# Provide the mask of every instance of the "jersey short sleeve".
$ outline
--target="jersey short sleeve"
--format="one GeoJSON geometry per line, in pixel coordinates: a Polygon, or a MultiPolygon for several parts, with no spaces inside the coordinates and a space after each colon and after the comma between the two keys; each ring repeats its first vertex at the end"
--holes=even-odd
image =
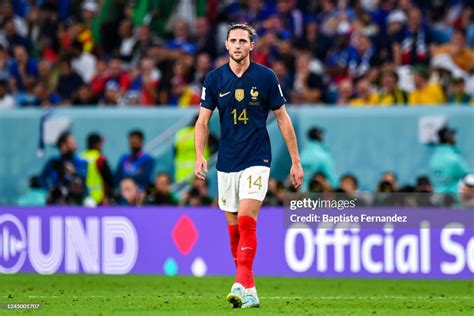
{"type": "Polygon", "coordinates": [[[208,74],[205,79],[204,82],[202,89],[200,106],[201,106],[208,109],[213,110],[216,108],[217,102],[213,88],[214,87],[212,79],[212,78],[213,77],[208,74]]]}
{"type": "Polygon", "coordinates": [[[269,92],[270,90],[269,99],[269,106],[271,110],[276,110],[286,103],[286,99],[284,97],[283,92],[277,77],[276,76],[272,71],[269,82],[270,86],[269,92]]]}

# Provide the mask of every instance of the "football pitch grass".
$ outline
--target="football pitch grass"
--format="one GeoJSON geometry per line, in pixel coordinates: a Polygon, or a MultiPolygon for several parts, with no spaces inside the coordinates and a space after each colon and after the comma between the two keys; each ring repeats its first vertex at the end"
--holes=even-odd
{"type": "Polygon", "coordinates": [[[0,310],[0,315],[75,315],[209,315],[276,315],[280,314],[293,315],[430,315],[434,314],[449,315],[474,315],[474,281],[439,280],[345,279],[295,278],[277,278],[257,277],[256,281],[261,303],[260,309],[233,309],[225,300],[234,279],[230,277],[212,277],[196,278],[192,277],[81,275],[42,275],[28,274],[0,275],[0,304],[11,303],[27,303],[42,304],[41,310],[20,311],[0,310]]]}

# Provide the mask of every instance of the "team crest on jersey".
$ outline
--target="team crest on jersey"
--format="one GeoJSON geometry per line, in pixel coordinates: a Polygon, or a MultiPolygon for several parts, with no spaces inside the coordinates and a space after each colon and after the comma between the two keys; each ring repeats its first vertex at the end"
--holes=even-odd
{"type": "Polygon", "coordinates": [[[243,100],[244,98],[244,89],[236,89],[235,92],[235,99],[239,102],[243,100]]]}
{"type": "Polygon", "coordinates": [[[250,89],[251,101],[250,100],[249,105],[259,105],[259,103],[258,99],[259,93],[256,87],[252,87],[251,91],[250,89]]]}

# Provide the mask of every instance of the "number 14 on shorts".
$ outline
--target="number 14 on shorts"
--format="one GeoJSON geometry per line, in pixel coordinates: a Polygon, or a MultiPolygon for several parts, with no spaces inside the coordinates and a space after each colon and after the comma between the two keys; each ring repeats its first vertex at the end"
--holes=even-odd
{"type": "Polygon", "coordinates": [[[248,176],[250,177],[247,177],[249,188],[250,189],[252,189],[252,186],[254,186],[258,187],[258,190],[261,190],[263,186],[262,181],[262,177],[261,175],[256,178],[256,179],[250,175],[248,176]]]}

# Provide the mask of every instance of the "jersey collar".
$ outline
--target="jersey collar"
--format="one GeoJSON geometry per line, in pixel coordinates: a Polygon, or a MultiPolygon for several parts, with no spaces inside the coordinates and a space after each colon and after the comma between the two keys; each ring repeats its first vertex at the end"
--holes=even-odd
{"type": "Polygon", "coordinates": [[[254,63],[253,61],[250,61],[249,67],[245,70],[243,74],[239,77],[234,73],[230,67],[230,63],[228,61],[227,66],[227,68],[230,73],[236,78],[240,79],[244,77],[249,71],[252,67],[253,67],[254,63]]]}

